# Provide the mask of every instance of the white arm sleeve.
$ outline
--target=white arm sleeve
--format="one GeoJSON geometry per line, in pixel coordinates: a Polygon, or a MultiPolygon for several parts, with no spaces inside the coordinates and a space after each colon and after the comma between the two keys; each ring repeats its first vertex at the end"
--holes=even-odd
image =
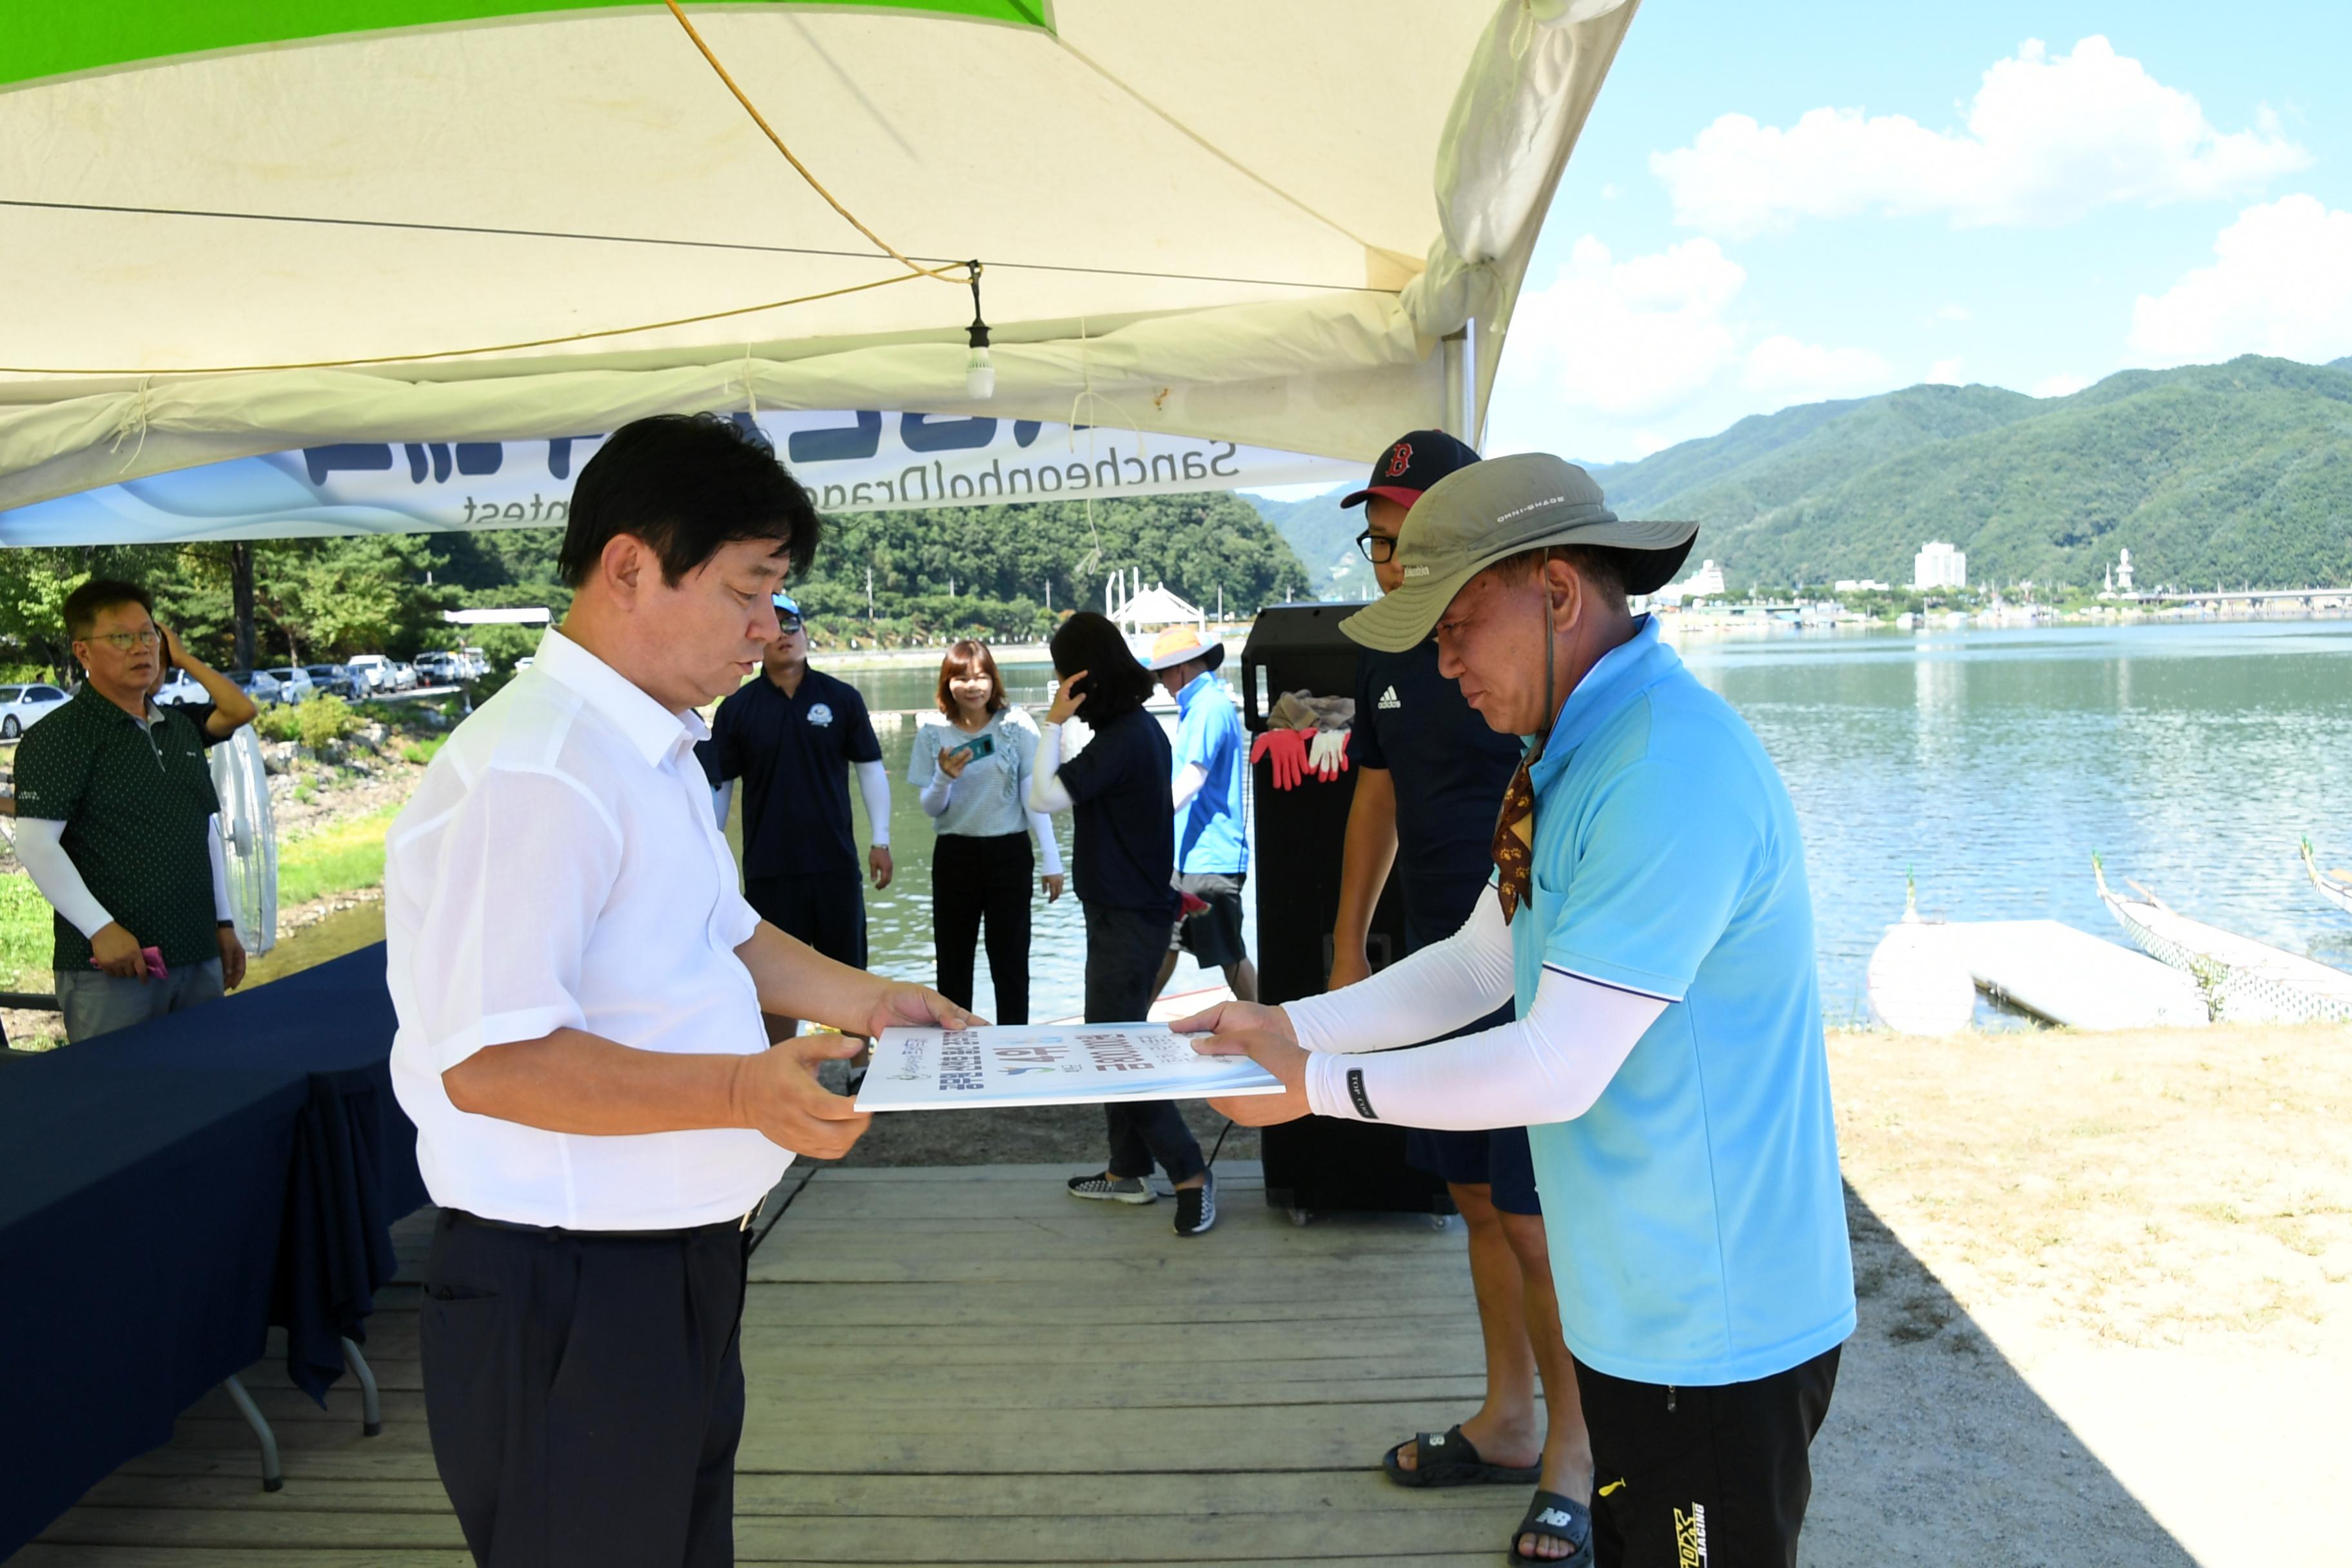
{"type": "Polygon", "coordinates": [[[1286,1003],[1283,1007],[1302,1047],[1311,1052],[1354,1053],[1388,1050],[1437,1038],[1482,1016],[1511,998],[1513,992],[1512,942],[1495,892],[1489,889],[1454,936],[1424,948],[1364,981],[1335,992],[1286,1003]]]}
{"type": "Polygon", "coordinates": [[[855,763],[860,794],[868,816],[870,844],[877,847],[887,847],[890,841],[890,787],[887,771],[884,762],[877,760],[855,763]]]}
{"type": "Polygon", "coordinates": [[[208,819],[208,852],[216,921],[234,921],[233,908],[229,898],[226,870],[224,845],[219,816],[216,813],[208,819]]]}
{"type": "Polygon", "coordinates": [[[1061,760],[1061,726],[1052,723],[1042,725],[1036,756],[1024,804],[1031,812],[1049,815],[1070,809],[1075,803],[1059,781],[1058,774],[1061,760]]]}
{"type": "Polygon", "coordinates": [[[1187,763],[1177,774],[1171,785],[1171,798],[1174,809],[1181,812],[1193,796],[1205,785],[1207,779],[1205,769],[1198,763],[1187,763]]]}
{"type": "Polygon", "coordinates": [[[1318,1114],[1358,1121],[1382,1121],[1435,1130],[1483,1130],[1570,1121],[1589,1111],[1640,1039],[1668,1005],[1664,1000],[1619,989],[1547,967],[1526,1017],[1477,1034],[1370,1058],[1317,1056],[1308,1059],[1306,1083],[1309,1108],[1318,1114]]]}
{"type": "Polygon", "coordinates": [[[733,781],[730,780],[715,787],[712,792],[714,812],[717,825],[723,834],[730,813],[734,785],[733,781]]]}
{"type": "Polygon", "coordinates": [[[15,842],[17,858],[45,899],[85,937],[92,937],[114,919],[97,900],[60,843],[67,824],[58,820],[33,817],[19,817],[15,842]]]}
{"type": "Polygon", "coordinates": [[[1064,875],[1064,868],[1050,816],[1043,813],[1032,811],[1028,813],[1028,820],[1037,846],[1040,873],[1044,875],[1055,876],[1064,875]]]}
{"type": "Polygon", "coordinates": [[[922,788],[919,795],[919,803],[929,816],[937,817],[944,814],[950,803],[955,781],[935,769],[931,781],[922,788]]]}

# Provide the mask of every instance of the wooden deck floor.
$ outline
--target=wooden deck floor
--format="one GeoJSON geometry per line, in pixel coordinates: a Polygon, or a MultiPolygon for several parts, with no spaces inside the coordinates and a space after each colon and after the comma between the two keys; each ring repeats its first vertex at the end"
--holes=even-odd
{"type": "MultiPolygon", "coordinates": [[[[801,1564],[1131,1564],[1378,1563],[1398,1568],[1493,1564],[1528,1499],[1518,1488],[1410,1493],[1386,1484],[1373,1466],[1385,1447],[1420,1427],[1444,1428],[1476,1405],[1482,1364],[1461,1231],[1407,1217],[1339,1218],[1300,1228],[1265,1206],[1255,1165],[1223,1165],[1220,1226],[1197,1241],[1173,1237],[1168,1201],[1145,1208],[1072,1203],[1059,1166],[819,1170],[753,1259],[743,1338],[751,1405],[738,1468],[737,1543],[741,1562],[801,1564]]],[[[356,1393],[339,1385],[323,1415],[265,1362],[246,1379],[279,1434],[287,1481],[278,1494],[261,1491],[249,1434],[218,1393],[182,1418],[173,1441],[107,1479],[15,1561],[27,1568],[426,1568],[468,1563],[430,1461],[416,1359],[415,1286],[386,1290],[367,1346],[383,1389],[384,1434],[362,1438],[356,1393]]],[[[404,1280],[414,1279],[423,1226],[404,1226],[404,1280]]]]}

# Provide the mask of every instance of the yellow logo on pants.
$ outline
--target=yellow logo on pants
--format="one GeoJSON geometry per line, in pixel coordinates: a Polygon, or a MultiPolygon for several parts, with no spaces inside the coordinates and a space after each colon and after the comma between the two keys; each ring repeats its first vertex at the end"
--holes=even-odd
{"type": "Polygon", "coordinates": [[[1705,1568],[1708,1562],[1706,1519],[1703,1504],[1694,1501],[1688,1514],[1677,1508],[1674,1514],[1677,1550],[1677,1560],[1682,1568],[1705,1568]]]}

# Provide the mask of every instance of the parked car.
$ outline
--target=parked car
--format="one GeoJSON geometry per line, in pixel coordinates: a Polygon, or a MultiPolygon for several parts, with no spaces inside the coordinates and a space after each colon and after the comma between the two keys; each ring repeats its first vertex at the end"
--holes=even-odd
{"type": "Polygon", "coordinates": [[[55,685],[33,684],[21,686],[0,686],[0,741],[15,741],[27,728],[68,700],[68,694],[55,685]]]}
{"type": "Polygon", "coordinates": [[[465,679],[479,679],[489,674],[489,661],[486,651],[479,647],[468,646],[458,650],[467,667],[465,679]]]}
{"type": "Polygon", "coordinates": [[[415,660],[415,667],[421,679],[435,684],[453,683],[467,678],[467,666],[461,655],[445,651],[434,651],[422,654],[415,660]]]}
{"type": "Polygon", "coordinates": [[[394,689],[405,691],[416,689],[422,683],[418,671],[414,665],[404,661],[394,661],[390,667],[394,689]]]}
{"type": "Polygon", "coordinates": [[[351,672],[356,687],[361,681],[366,683],[362,694],[385,692],[393,689],[392,661],[381,654],[363,654],[355,656],[346,661],[346,668],[351,672]]]}
{"type": "Polygon", "coordinates": [[[242,689],[257,705],[283,701],[282,687],[277,679],[267,670],[235,670],[226,672],[229,679],[242,689]]]}
{"type": "Polygon", "coordinates": [[[331,694],[350,700],[364,695],[363,687],[355,681],[352,671],[345,665],[330,663],[307,666],[306,669],[313,686],[321,694],[331,694]]]}
{"type": "Polygon", "coordinates": [[[154,696],[157,703],[177,706],[199,706],[210,704],[214,699],[184,669],[174,668],[154,696]]]}
{"type": "Polygon", "coordinates": [[[513,668],[518,672],[530,668],[533,666],[534,660],[533,656],[522,656],[517,659],[513,668]]]}
{"type": "Polygon", "coordinates": [[[274,667],[266,672],[278,681],[280,688],[279,700],[289,705],[298,704],[318,695],[318,689],[304,667],[274,667]]]}

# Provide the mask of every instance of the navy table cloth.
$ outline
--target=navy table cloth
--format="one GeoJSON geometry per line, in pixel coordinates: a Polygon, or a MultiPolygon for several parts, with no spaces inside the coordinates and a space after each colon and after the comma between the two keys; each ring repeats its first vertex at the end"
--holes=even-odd
{"type": "Polygon", "coordinates": [[[289,1328],[289,1372],[317,1397],[342,1369],[339,1335],[361,1339],[374,1291],[394,1269],[386,1227],[425,1198],[415,1162],[415,1132],[392,1096],[387,1061],[394,1026],[380,945],[224,1001],[0,1068],[0,1265],[11,1329],[0,1378],[0,1551],[5,1557],[122,1462],[169,1439],[174,1417],[210,1388],[259,1357],[271,1322],[289,1328]]]}

